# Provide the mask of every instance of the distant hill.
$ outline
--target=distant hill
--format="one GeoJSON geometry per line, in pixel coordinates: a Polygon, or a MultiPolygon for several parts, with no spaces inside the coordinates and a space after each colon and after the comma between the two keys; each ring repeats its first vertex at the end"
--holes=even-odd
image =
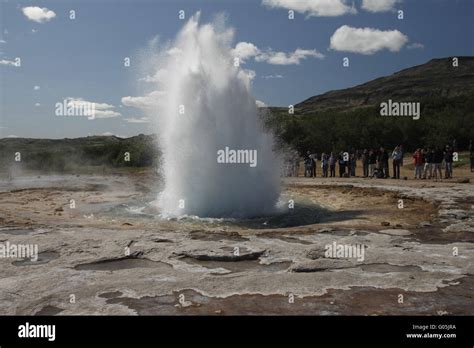
{"type": "Polygon", "coordinates": [[[433,59],[426,63],[397,72],[389,76],[381,77],[363,84],[350,88],[328,92],[308,99],[295,105],[295,110],[299,115],[330,110],[347,111],[377,105],[389,99],[400,101],[419,101],[423,99],[435,97],[451,98],[464,95],[474,95],[474,57],[459,57],[459,66],[454,68],[452,58],[433,59]]]}
{"type": "Polygon", "coordinates": [[[146,167],[154,164],[158,156],[154,142],[156,137],[148,135],[140,135],[128,138],[120,138],[113,136],[92,136],[70,139],[41,139],[19,138],[6,138],[0,139],[0,172],[13,167],[21,170],[37,170],[47,172],[75,172],[86,167],[112,167],[116,168],[123,167],[146,167]],[[15,155],[18,151],[21,156],[21,162],[15,162],[15,155]],[[131,155],[128,162],[124,156],[127,151],[131,155]]]}

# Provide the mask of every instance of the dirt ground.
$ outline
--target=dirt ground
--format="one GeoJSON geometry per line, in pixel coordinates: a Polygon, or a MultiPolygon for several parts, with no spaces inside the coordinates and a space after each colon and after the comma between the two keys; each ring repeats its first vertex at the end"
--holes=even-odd
{"type": "Polygon", "coordinates": [[[284,205],[293,200],[295,207],[277,215],[244,221],[213,219],[161,219],[150,203],[159,190],[156,177],[149,173],[125,175],[96,175],[32,176],[0,181],[0,244],[36,244],[40,250],[37,262],[22,258],[0,257],[0,314],[100,314],[229,315],[233,314],[364,315],[414,315],[473,314],[474,198],[474,185],[458,179],[474,178],[474,173],[462,169],[450,180],[443,181],[346,178],[285,178],[282,199],[284,205]],[[364,248],[363,257],[326,255],[327,247],[335,245],[364,248]]]}

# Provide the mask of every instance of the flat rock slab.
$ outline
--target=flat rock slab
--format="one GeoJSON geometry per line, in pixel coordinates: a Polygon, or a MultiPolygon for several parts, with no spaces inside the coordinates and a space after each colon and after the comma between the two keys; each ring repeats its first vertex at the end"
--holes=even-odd
{"type": "Polygon", "coordinates": [[[329,271],[335,269],[339,269],[357,267],[355,260],[322,258],[324,259],[313,260],[311,261],[306,261],[295,264],[289,269],[290,272],[299,273],[303,273],[320,272],[329,271]]]}
{"type": "Polygon", "coordinates": [[[469,218],[469,214],[467,211],[459,209],[440,209],[438,213],[440,218],[446,218],[453,217],[460,220],[469,218]]]}
{"type": "Polygon", "coordinates": [[[176,254],[179,256],[188,257],[196,260],[203,261],[226,261],[230,262],[243,261],[256,260],[260,258],[265,252],[265,250],[257,251],[244,250],[240,249],[237,253],[233,250],[216,249],[214,250],[199,250],[185,251],[176,254]]]}
{"type": "Polygon", "coordinates": [[[383,229],[385,230],[380,230],[379,233],[381,233],[391,235],[402,236],[409,235],[413,234],[409,231],[404,229],[383,229]]]}
{"type": "Polygon", "coordinates": [[[474,232],[474,223],[463,222],[459,222],[461,223],[458,223],[450,225],[443,229],[443,232],[474,232]]]}

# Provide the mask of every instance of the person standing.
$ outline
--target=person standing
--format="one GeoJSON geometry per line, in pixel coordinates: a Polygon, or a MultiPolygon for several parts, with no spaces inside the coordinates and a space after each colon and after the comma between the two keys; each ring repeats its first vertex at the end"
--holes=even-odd
{"type": "Polygon", "coordinates": [[[432,175],[432,169],[433,155],[433,151],[429,148],[427,148],[423,150],[425,162],[424,165],[423,175],[423,179],[431,179],[432,175]]]}
{"type": "Polygon", "coordinates": [[[366,149],[364,149],[361,158],[363,170],[363,177],[365,177],[365,178],[369,176],[369,151],[366,149]]]}
{"type": "Polygon", "coordinates": [[[415,170],[415,174],[414,178],[417,179],[422,179],[422,175],[423,161],[421,150],[422,149],[418,148],[413,155],[415,170]]]}
{"type": "Polygon", "coordinates": [[[305,173],[304,176],[307,177],[311,177],[312,175],[312,165],[313,161],[310,155],[310,153],[308,150],[304,160],[305,169],[305,173]]]}
{"type": "Polygon", "coordinates": [[[402,153],[399,146],[396,146],[393,152],[392,152],[393,172],[393,179],[400,179],[400,169],[401,163],[402,153]]]}
{"type": "MultiPolygon", "coordinates": [[[[379,173],[383,173],[383,164],[382,153],[382,149],[379,149],[377,152],[377,168],[379,173]]],[[[379,177],[384,175],[379,174],[379,177]]]]}
{"type": "Polygon", "coordinates": [[[349,176],[355,177],[356,175],[356,160],[357,162],[356,154],[352,153],[349,157],[349,176]]]}
{"type": "Polygon", "coordinates": [[[439,146],[434,150],[433,157],[434,178],[437,182],[438,178],[438,173],[439,175],[439,180],[442,180],[442,172],[441,168],[443,159],[443,152],[440,148],[439,146]]]}
{"type": "Polygon", "coordinates": [[[389,176],[389,166],[388,168],[389,157],[387,152],[382,146],[379,151],[378,158],[378,165],[380,173],[381,178],[388,178],[389,176]]]}
{"type": "Polygon", "coordinates": [[[449,146],[446,146],[445,153],[444,151],[445,170],[445,179],[449,179],[452,178],[453,170],[453,152],[449,146]]]}
{"type": "Polygon", "coordinates": [[[321,158],[322,176],[324,177],[328,177],[329,162],[329,158],[327,154],[323,153],[322,152],[321,158]]]}
{"type": "Polygon", "coordinates": [[[374,173],[377,161],[377,154],[375,150],[373,149],[372,148],[369,152],[369,176],[372,177],[374,176],[374,173]]]}
{"type": "Polygon", "coordinates": [[[316,176],[317,168],[316,170],[317,165],[317,161],[318,157],[317,154],[311,154],[311,156],[310,156],[312,160],[312,177],[316,178],[316,176]]]}
{"type": "Polygon", "coordinates": [[[344,153],[342,152],[341,151],[338,157],[339,171],[339,177],[343,177],[345,176],[346,166],[346,162],[344,158],[344,153]]]}
{"type": "Polygon", "coordinates": [[[336,158],[333,153],[334,152],[331,152],[329,157],[329,161],[330,177],[335,177],[335,176],[336,158]]]}
{"type": "Polygon", "coordinates": [[[383,150],[383,157],[382,155],[383,160],[384,174],[384,178],[388,178],[390,177],[389,172],[389,156],[388,152],[384,149],[383,150]]]}

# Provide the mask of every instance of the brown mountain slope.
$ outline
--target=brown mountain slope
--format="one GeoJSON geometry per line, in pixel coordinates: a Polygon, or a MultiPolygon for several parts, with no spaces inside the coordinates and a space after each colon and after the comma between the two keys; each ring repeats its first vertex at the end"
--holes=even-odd
{"type": "Polygon", "coordinates": [[[418,101],[422,99],[439,96],[444,97],[453,97],[467,94],[474,95],[474,57],[459,57],[459,66],[454,68],[452,58],[433,59],[424,64],[406,69],[389,76],[379,78],[357,86],[345,89],[328,92],[318,96],[314,96],[296,105],[295,110],[297,114],[315,113],[331,109],[343,111],[348,111],[363,107],[377,105],[389,99],[396,101],[418,101]]]}

